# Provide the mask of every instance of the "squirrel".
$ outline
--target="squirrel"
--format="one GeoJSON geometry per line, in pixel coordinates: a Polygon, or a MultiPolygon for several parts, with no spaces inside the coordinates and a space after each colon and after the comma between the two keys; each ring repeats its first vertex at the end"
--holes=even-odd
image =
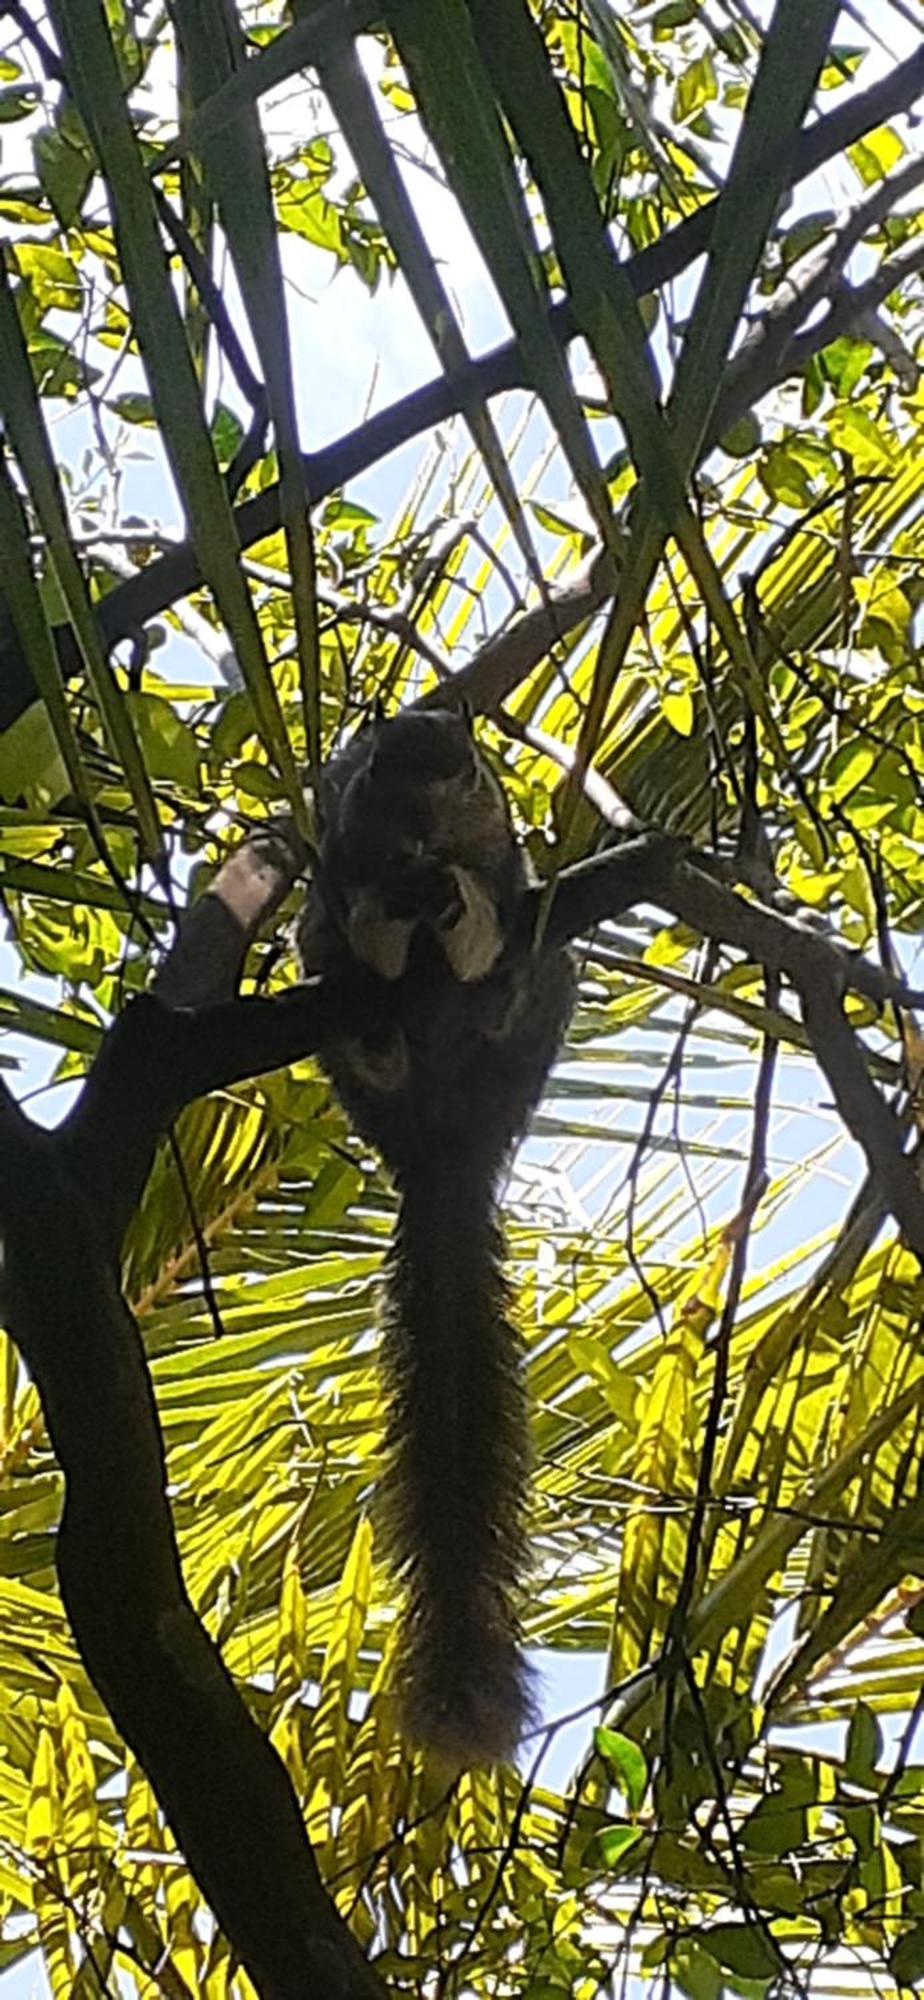
{"type": "Polygon", "coordinates": [[[502,787],[475,745],[469,719],[457,710],[426,707],[365,723],[325,771],[317,868],[297,929],[303,969],[341,983],[362,1033],[329,1042],[321,1061],[356,1131],[379,1151],[396,1183],[401,1205],[387,1265],[383,1352],[388,1408],[382,1502],[387,1550],[408,1594],[398,1658],[402,1720],[407,1737],[436,1751],[458,1768],[509,1756],[532,1713],[528,1670],[521,1651],[519,1605],[524,1571],[529,1439],[520,1339],[511,1320],[497,1207],[498,1178],[541,1093],[573,1008],[574,974],[568,951],[518,940],[514,917],[531,881],[502,787]]]}

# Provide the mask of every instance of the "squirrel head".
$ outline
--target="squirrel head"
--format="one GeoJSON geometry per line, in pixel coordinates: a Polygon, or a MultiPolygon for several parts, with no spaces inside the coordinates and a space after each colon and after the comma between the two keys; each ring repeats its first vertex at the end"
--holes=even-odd
{"type": "Polygon", "coordinates": [[[356,956],[391,980],[403,976],[414,937],[436,939],[455,977],[465,980],[482,976],[499,954],[502,943],[491,869],[502,869],[515,849],[504,793],[475,745],[469,715],[456,709],[414,709],[387,720],[378,716],[363,727],[330,766],[321,862],[327,908],[356,956]]]}

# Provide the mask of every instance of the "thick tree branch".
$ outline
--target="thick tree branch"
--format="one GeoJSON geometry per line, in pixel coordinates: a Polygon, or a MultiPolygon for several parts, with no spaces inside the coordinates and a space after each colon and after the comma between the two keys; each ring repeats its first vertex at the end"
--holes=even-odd
{"type": "Polygon", "coordinates": [[[0,1227],[4,1249],[3,1303],[6,1320],[36,1382],[67,1488],[56,1553],[62,1596],[82,1658],[117,1725],[151,1781],[183,1854],[263,2000],[382,2000],[383,1988],[339,1918],[320,1880],[295,1797],[282,1763],[251,1717],[186,1596],[166,1491],[162,1441],[147,1367],[135,1324],[119,1295],[99,1217],[96,1189],[71,1174],[56,1136],[35,1130],[5,1095],[0,1106],[0,1227]]]}
{"type": "MultiPolygon", "coordinates": [[[[874,1183],[888,1204],[908,1244],[924,1267],[924,1193],[899,1120],[871,1079],[862,1045],[843,1014],[841,995],[849,988],[881,1005],[893,999],[914,1007],[924,996],[907,990],[886,971],[782,914],[744,898],[709,875],[680,844],[648,835],[564,872],[556,884],[544,934],[559,942],[642,897],[664,908],[704,936],[739,949],[773,974],[785,974],[797,991],[811,1048],[849,1131],[863,1149],[874,1183]],[[633,897],[628,895],[635,863],[643,867],[645,887],[633,897]]],[[[543,892],[535,892],[540,924],[543,892]]]]}
{"type": "Polygon", "coordinates": [[[266,1070],[285,1066],[317,1048],[326,1022],[329,1029],[333,996],[310,982],[282,1000],[235,1000],[247,950],[262,926],[273,916],[306,864],[307,852],[293,824],[256,832],[231,854],[210,886],[183,915],[178,932],[148,994],[122,1012],[106,1035],[77,1103],[59,1129],[58,1138],[71,1172],[95,1186],[110,1255],[116,1259],[130,1218],[142,1194],[157,1142],[185,1104],[197,1097],[266,1070]]]}
{"type": "Polygon", "coordinates": [[[610,554],[601,550],[575,580],[522,615],[513,624],[486,642],[465,666],[425,697],[422,706],[445,706],[465,702],[474,714],[496,715],[506,699],[546,657],[557,640],[565,638],[590,619],[612,597],[618,581],[616,566],[610,554]]]}
{"type": "Polygon", "coordinates": [[[855,284],[844,278],[833,290],[828,309],[818,324],[792,341],[787,354],[787,365],[791,372],[798,373],[814,355],[841,335],[856,329],[867,315],[874,312],[892,292],[905,285],[910,278],[919,276],[924,266],[924,249],[919,238],[913,238],[888,257],[884,258],[869,278],[855,284]]]}
{"type": "Polygon", "coordinates": [[[897,210],[900,200],[924,181],[924,159],[915,155],[893,174],[879,182],[854,205],[811,256],[806,257],[781,284],[736,355],[731,369],[737,381],[749,379],[756,360],[765,376],[778,366],[802,324],[819,303],[828,301],[836,291],[849,257],[865,235],[869,235],[897,210]]]}
{"type": "MultiPolygon", "coordinates": [[[[562,871],[556,881],[546,935],[555,943],[577,936],[637,901],[649,900],[671,912],[702,935],[744,951],[748,958],[774,972],[785,972],[797,986],[821,969],[842,990],[852,989],[880,1006],[896,1001],[908,1006],[924,1005],[924,995],[910,989],[888,971],[800,921],[757,901],[747,900],[732,887],[734,863],[725,864],[697,854],[685,840],[654,829],[562,871]],[[630,894],[633,874],[638,877],[635,892],[630,894]]],[[[538,889],[531,894],[537,908],[550,891],[538,889]]]]}
{"type": "Polygon", "coordinates": [[[862,1046],[844,1013],[841,990],[817,968],[814,978],[807,978],[800,992],[804,1020],[816,1058],[825,1075],[845,1125],[863,1149],[876,1186],[898,1222],[907,1243],[924,1269],[924,1199],[918,1162],[907,1151],[902,1124],[870,1076],[862,1046]]]}
{"type": "MultiPolygon", "coordinates": [[[[114,1275],[123,1232],[142,1191],[157,1139],[185,1103],[218,1086],[291,1062],[349,1016],[342,999],[315,981],[280,999],[224,1000],[183,1010],[146,995],[126,1009],[107,1034],[76,1108],[54,1135],[35,1130],[6,1094],[0,1095],[0,1216],[6,1321],[35,1379],[66,1485],[56,1558],[62,1596],[82,1658],[113,1719],[148,1776],[193,1875],[264,2000],[374,2000],[384,1992],[323,1887],[288,1776],[274,1749],[255,1724],[186,1595],[169,1504],[161,1432],[143,1347],[114,1275]]],[[[281,900],[305,859],[296,835],[259,835],[229,860],[210,890],[191,910],[160,975],[166,996],[200,1002],[234,991],[248,941],[281,900]]]]}
{"type": "Polygon", "coordinates": [[[280,997],[231,999],[192,1010],[170,1008],[153,995],[142,995],[123,1010],[105,1037],[77,1103],[56,1134],[69,1170],[77,1180],[93,1184],[100,1202],[110,1254],[115,1257],[146,1180],[156,1144],[185,1105],[206,1094],[294,1062],[313,1052],[351,1017],[344,997],[315,979],[280,997]]]}
{"type": "MultiPolygon", "coordinates": [[[[798,992],[811,1045],[848,1127],[864,1148],[871,1171],[913,1248],[924,1258],[924,1201],[907,1154],[902,1127],[871,1079],[862,1046],[843,1016],[839,996],[849,988],[879,1006],[895,1001],[914,1006],[924,999],[880,967],[759,901],[747,899],[717,876],[718,863],[697,859],[685,841],[652,829],[562,873],[553,883],[524,896],[513,944],[564,943],[641,901],[651,901],[713,941],[733,947],[774,974],[785,974],[798,992]]],[[[311,981],[278,998],[229,999],[190,1011],[166,1008],[153,996],[132,1004],[108,1032],[77,1106],[60,1133],[75,1176],[94,1178],[105,1194],[116,1242],[140,1193],[157,1138],[184,1104],[212,1089],[230,1085],[318,1050],[330,1036],[361,1031],[383,1004],[378,983],[339,992],[329,982],[311,981]]],[[[209,959],[212,916],[205,897],[190,912],[181,961],[172,969],[172,993],[201,990],[199,963],[209,959]]],[[[262,920],[254,889],[263,883],[265,916],[278,898],[279,880],[264,867],[254,877],[237,941],[238,956],[262,920]]],[[[246,844],[208,893],[220,901],[222,881],[246,865],[246,844]]]]}

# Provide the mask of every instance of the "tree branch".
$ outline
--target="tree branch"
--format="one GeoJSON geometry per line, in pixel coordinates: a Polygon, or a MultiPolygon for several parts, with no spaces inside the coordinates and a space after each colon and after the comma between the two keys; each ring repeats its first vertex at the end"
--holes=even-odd
{"type": "Polygon", "coordinates": [[[612,597],[618,581],[616,565],[607,551],[600,551],[576,579],[518,618],[514,623],[485,643],[465,666],[423,698],[421,706],[443,707],[465,703],[475,714],[496,715],[506,699],[547,655],[557,640],[567,637],[588,620],[612,597]]]}
{"type": "Polygon", "coordinates": [[[57,1131],[63,1158],[76,1181],[93,1185],[101,1206],[109,1252],[116,1258],[126,1228],[143,1191],[157,1142],[184,1106],[199,1097],[294,1062],[316,1051],[325,1039],[351,1019],[347,999],[315,979],[282,996],[234,998],[192,1010],[170,1008],[152,993],[131,1000],[106,1034],[77,1103],[57,1131]]]}
{"type": "MultiPolygon", "coordinates": [[[[841,990],[852,989],[880,1006],[894,1001],[907,1006],[924,1005],[924,994],[911,989],[889,971],[793,918],[756,900],[745,900],[732,886],[736,865],[699,855],[684,838],[654,829],[563,870],[553,885],[554,897],[544,934],[551,942],[563,943],[636,902],[648,899],[681,919],[702,935],[744,951],[748,958],[774,972],[784,972],[797,984],[822,968],[841,990]],[[638,883],[632,894],[633,875],[638,883]]],[[[538,911],[550,890],[531,890],[528,902],[538,911]]],[[[527,927],[536,920],[525,915],[520,920],[527,927]]]]}
{"type": "Polygon", "coordinates": [[[841,260],[835,245],[825,261],[824,292],[828,300],[827,309],[815,324],[800,334],[795,329],[814,302],[807,296],[801,311],[796,311],[790,298],[776,313],[768,312],[728,366],[725,384],[716,406],[713,428],[716,440],[787,375],[799,375],[813,357],[841,335],[854,330],[867,314],[876,310],[890,294],[919,273],[924,265],[924,251],[919,236],[883,258],[870,277],[857,284],[840,275],[841,260]]]}
{"type": "MultiPolygon", "coordinates": [[[[773,974],[785,974],[799,994],[807,1036],[846,1124],[866,1153],[868,1164],[911,1245],[924,1261],[924,1200],[906,1150],[903,1129],[870,1077],[862,1045],[843,1015],[839,996],[849,988],[880,1006],[894,1002],[914,1007],[924,999],[888,971],[757,900],[748,900],[716,875],[723,865],[696,857],[686,842],[651,829],[569,869],[523,898],[511,941],[514,950],[539,942],[561,946],[642,900],[653,902],[711,940],[736,948],[773,974]]],[[[379,982],[353,980],[345,990],[315,979],[278,998],[229,999],[191,1011],[170,1009],[152,995],[131,1003],[106,1036],[80,1099],[60,1133],[75,1178],[93,1179],[105,1194],[117,1241],[141,1190],[157,1138],[185,1102],[319,1050],[330,1036],[361,1032],[389,1004],[379,982]]],[[[173,992],[200,986],[199,960],[209,957],[211,917],[204,897],[191,911],[173,992]]],[[[279,888],[271,869],[254,877],[265,889],[268,909],[279,888]]],[[[208,892],[220,896],[222,877],[246,862],[246,846],[208,892]]],[[[258,928],[262,913],[252,900],[246,918],[250,937],[258,928]]]]}
{"type": "Polygon", "coordinates": [[[890,973],[778,912],[744,898],[712,877],[679,842],[652,833],[568,870],[558,878],[543,929],[545,891],[533,891],[533,921],[545,938],[560,943],[636,900],[651,900],[711,940],[735,947],[773,974],[785,974],[797,991],[811,1048],[847,1127],[863,1149],[874,1183],[888,1204],[908,1244],[924,1267],[924,1195],[900,1122],[870,1077],[863,1046],[844,1015],[841,996],[848,987],[881,1005],[893,1000],[909,1006],[921,1006],[924,995],[907,990],[890,973]],[[644,886],[632,894],[633,868],[640,867],[644,886]]]}
{"type": "Polygon", "coordinates": [[[178,935],[153,982],[154,991],[170,1007],[199,1008],[232,996],[237,990],[246,952],[261,927],[275,914],[307,863],[308,850],[290,821],[250,835],[229,857],[210,886],[182,916],[178,935]]]}
{"type": "Polygon", "coordinates": [[[0,1100],[0,1227],[4,1244],[3,1306],[8,1324],[39,1389],[51,1439],[67,1484],[56,1555],[62,1596],[82,1658],[110,1713],[154,1787],[180,1848],[221,1926],[264,2000],[383,2000],[383,1988],[341,1920],[320,1879],[294,1793],[280,1759],[254,1722],[186,1595],[166,1492],[162,1439],[144,1353],[134,1321],[119,1295],[94,1187],[72,1175],[57,1136],[34,1129],[6,1094],[0,1100]]]}
{"type": "Polygon", "coordinates": [[[338,1017],[349,1018],[349,1002],[309,980],[291,994],[271,999],[235,998],[249,945],[278,909],[305,866],[308,852],[293,822],[286,822],[251,835],[229,856],[208,888],[183,914],[177,934],[149,992],[124,1009],[105,1036],[79,1098],[57,1134],[74,1175],[97,1186],[112,1256],[117,1258],[127,1224],[141,1196],[158,1141],[184,1105],[209,1092],[292,1062],[314,1051],[338,1017]]]}

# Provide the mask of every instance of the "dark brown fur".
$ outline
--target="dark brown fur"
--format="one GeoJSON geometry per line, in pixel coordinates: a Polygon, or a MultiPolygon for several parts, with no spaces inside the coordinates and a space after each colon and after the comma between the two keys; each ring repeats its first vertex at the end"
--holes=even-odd
{"type": "Polygon", "coordinates": [[[413,712],[363,729],[329,769],[319,870],[299,929],[305,967],[342,981],[352,1003],[365,996],[362,1034],[325,1048],[324,1063],[357,1130],[378,1149],[395,1177],[402,1204],[388,1267],[384,1357],[390,1399],[384,1503],[390,1551],[409,1593],[401,1661],[405,1720],[409,1733],[460,1763],[493,1761],[511,1751],[529,1713],[527,1679],[520,1649],[519,1597],[525,1565],[524,1522],[529,1452],[520,1342],[510,1321],[496,1208],[497,1179],[540,1094],[570,1012],[574,981],[568,956],[559,950],[513,951],[508,943],[527,877],[502,790],[476,751],[465,719],[447,711],[413,712]]]}

